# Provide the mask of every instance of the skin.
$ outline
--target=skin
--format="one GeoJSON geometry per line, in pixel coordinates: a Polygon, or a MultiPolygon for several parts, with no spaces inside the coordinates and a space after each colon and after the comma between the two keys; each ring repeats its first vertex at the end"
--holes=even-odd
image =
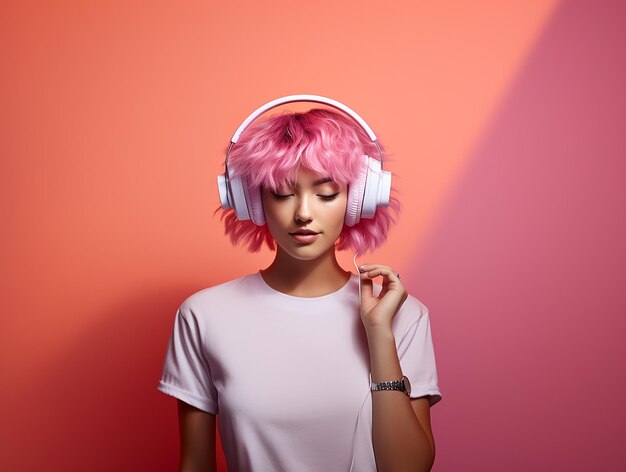
{"type": "MultiPolygon", "coordinates": [[[[268,228],[278,245],[274,260],[261,274],[266,283],[276,290],[298,297],[318,297],[337,291],[347,283],[352,273],[342,269],[337,261],[334,246],[342,230],[347,202],[347,186],[331,182],[317,183],[322,176],[301,168],[294,184],[280,189],[275,193],[268,189],[262,189],[262,200],[268,228]],[[320,233],[313,243],[299,243],[288,234],[302,228],[310,229],[320,233]]],[[[373,442],[378,470],[391,471],[430,471],[434,461],[435,447],[430,421],[430,408],[428,397],[410,399],[401,391],[377,391],[372,393],[373,421],[373,442]]],[[[393,318],[409,295],[391,267],[380,264],[366,264],[360,267],[362,286],[362,303],[361,318],[368,340],[373,383],[402,377],[391,325],[393,318]],[[378,297],[373,294],[373,279],[377,277],[383,277],[382,288],[378,297]]],[[[180,472],[216,471],[215,448],[215,432],[216,416],[197,409],[179,400],[179,423],[181,446],[180,472]]]]}
{"type": "Polygon", "coordinates": [[[315,185],[316,181],[324,177],[303,169],[298,174],[296,185],[280,188],[276,194],[269,189],[262,189],[262,199],[267,225],[277,244],[277,249],[274,260],[268,268],[260,272],[264,279],[272,288],[284,293],[301,297],[316,297],[331,293],[345,285],[350,277],[351,273],[342,269],[337,261],[334,246],[342,230],[347,201],[347,186],[331,182],[327,182],[315,185]],[[299,229],[309,229],[321,233],[313,243],[299,243],[288,234],[299,229]]]}

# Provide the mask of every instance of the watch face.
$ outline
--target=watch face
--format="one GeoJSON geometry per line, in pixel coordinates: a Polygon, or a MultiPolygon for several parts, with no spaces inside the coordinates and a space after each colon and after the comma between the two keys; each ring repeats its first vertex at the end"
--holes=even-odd
{"type": "Polygon", "coordinates": [[[411,385],[409,379],[405,376],[403,376],[404,385],[406,393],[410,396],[411,390],[411,385]]]}

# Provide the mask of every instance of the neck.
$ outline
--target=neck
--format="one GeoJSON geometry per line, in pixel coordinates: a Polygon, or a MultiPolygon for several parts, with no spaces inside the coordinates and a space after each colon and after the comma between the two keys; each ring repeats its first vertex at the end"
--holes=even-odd
{"type": "Polygon", "coordinates": [[[269,267],[261,272],[266,283],[276,290],[295,296],[308,297],[322,296],[333,292],[341,288],[348,280],[351,273],[342,269],[337,260],[334,248],[317,258],[310,260],[295,259],[285,252],[278,246],[274,261],[269,267]]]}

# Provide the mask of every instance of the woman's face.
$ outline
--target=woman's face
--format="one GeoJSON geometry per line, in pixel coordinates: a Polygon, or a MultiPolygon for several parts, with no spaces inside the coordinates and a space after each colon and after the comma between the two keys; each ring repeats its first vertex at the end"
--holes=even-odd
{"type": "Polygon", "coordinates": [[[279,246],[295,259],[312,260],[332,249],[341,232],[343,227],[347,201],[347,185],[337,184],[325,175],[316,174],[302,167],[298,172],[295,184],[283,186],[276,194],[266,188],[262,188],[262,201],[268,229],[279,246]],[[293,234],[308,230],[317,234],[308,236],[293,234]]]}

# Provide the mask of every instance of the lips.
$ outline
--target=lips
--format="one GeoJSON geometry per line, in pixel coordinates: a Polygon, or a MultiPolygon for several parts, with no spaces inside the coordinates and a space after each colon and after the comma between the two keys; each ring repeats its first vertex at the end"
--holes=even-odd
{"type": "Polygon", "coordinates": [[[289,235],[296,241],[301,244],[308,244],[312,243],[318,239],[319,234],[312,231],[308,232],[304,230],[300,230],[289,235]]]}
{"type": "Polygon", "coordinates": [[[305,229],[302,229],[288,234],[295,235],[313,235],[318,234],[317,232],[310,230],[305,229]]]}

